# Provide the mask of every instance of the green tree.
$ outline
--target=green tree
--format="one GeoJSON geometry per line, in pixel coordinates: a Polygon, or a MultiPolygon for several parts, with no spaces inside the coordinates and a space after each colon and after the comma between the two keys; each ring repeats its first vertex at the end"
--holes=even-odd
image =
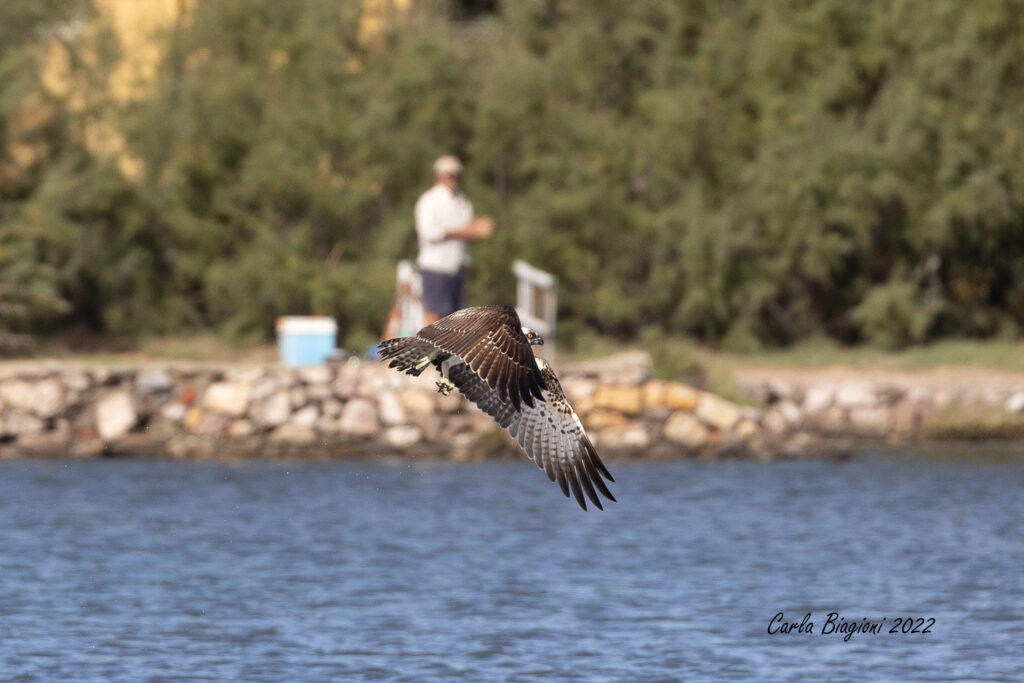
{"type": "MultiPolygon", "coordinates": [[[[1024,130],[1024,37],[1021,0],[963,3],[954,0],[757,2],[613,2],[473,3],[418,2],[368,43],[357,39],[359,4],[320,0],[286,6],[271,0],[202,0],[167,36],[166,58],[150,99],[122,108],[97,97],[88,113],[61,109],[41,135],[49,141],[46,154],[3,195],[3,220],[32,245],[16,252],[42,269],[70,308],[40,316],[111,333],[213,328],[235,337],[270,335],[276,315],[321,312],[340,319],[348,344],[363,345],[380,329],[390,300],[395,260],[415,255],[411,206],[429,182],[429,163],[441,153],[456,152],[468,163],[464,184],[478,210],[498,217],[497,233],[475,247],[469,299],[476,303],[511,301],[510,260],[522,257],[560,276],[562,339],[593,333],[631,339],[646,327],[648,340],[682,334],[733,349],[756,349],[817,335],[896,346],[950,336],[1017,335],[1024,325],[1024,130]],[[146,172],[133,182],[81,145],[82,118],[115,115],[146,172]]],[[[33,90],[24,50],[6,51],[2,68],[23,75],[0,84],[0,106],[7,112],[33,90]]],[[[44,27],[64,15],[20,8],[17,21],[44,27]]],[[[85,74],[102,84],[103,65],[85,74]]]]}

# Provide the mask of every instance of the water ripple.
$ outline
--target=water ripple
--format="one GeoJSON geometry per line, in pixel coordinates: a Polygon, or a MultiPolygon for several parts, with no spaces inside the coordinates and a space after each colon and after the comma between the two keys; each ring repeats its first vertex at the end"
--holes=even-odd
{"type": "Polygon", "coordinates": [[[851,678],[870,671],[873,678],[1024,680],[1024,663],[1016,654],[1024,632],[1023,459],[934,458],[905,453],[868,455],[845,462],[615,463],[617,504],[604,513],[581,513],[532,467],[506,461],[476,466],[362,461],[234,465],[138,461],[0,462],[0,678],[14,680],[323,680],[356,677],[366,680],[622,680],[851,678]],[[883,634],[821,635],[830,611],[851,621],[887,619],[883,634]],[[767,634],[768,622],[780,610],[791,621],[813,614],[815,634],[767,634]],[[896,617],[935,617],[930,634],[887,633],[896,617]]]}

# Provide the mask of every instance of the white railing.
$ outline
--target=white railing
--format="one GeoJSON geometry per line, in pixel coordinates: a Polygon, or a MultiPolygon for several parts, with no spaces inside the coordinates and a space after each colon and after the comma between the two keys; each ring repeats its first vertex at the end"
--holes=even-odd
{"type": "Polygon", "coordinates": [[[522,323],[538,332],[545,339],[544,356],[548,361],[553,363],[555,358],[555,334],[557,318],[557,291],[558,281],[555,275],[538,269],[523,261],[517,259],[512,266],[512,270],[517,279],[516,292],[516,309],[522,323]]]}
{"type": "Polygon", "coordinates": [[[414,334],[423,327],[425,321],[423,301],[422,280],[418,271],[411,262],[404,260],[399,263],[397,277],[398,290],[401,294],[399,300],[403,325],[403,334],[414,334]]]}
{"type": "Polygon", "coordinates": [[[406,259],[398,262],[396,280],[396,289],[391,311],[382,338],[390,338],[404,336],[411,336],[424,326],[425,319],[422,298],[422,279],[416,267],[406,259]]]}

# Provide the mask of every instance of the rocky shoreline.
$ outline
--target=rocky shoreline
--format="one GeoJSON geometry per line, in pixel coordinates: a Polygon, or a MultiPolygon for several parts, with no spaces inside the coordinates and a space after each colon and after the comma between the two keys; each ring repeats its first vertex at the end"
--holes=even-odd
{"type": "MultiPolygon", "coordinates": [[[[144,363],[132,366],[91,366],[54,362],[0,365],[0,458],[25,457],[85,458],[128,454],[180,459],[321,458],[389,454],[471,461],[516,451],[513,442],[490,419],[458,395],[439,396],[431,378],[410,378],[373,361],[353,360],[291,371],[272,364],[144,363]]],[[[602,455],[612,458],[748,457],[767,459],[843,452],[859,441],[878,443],[951,438],[1024,438],[1024,384],[1009,383],[997,392],[933,391],[884,379],[851,378],[818,382],[757,378],[743,384],[760,408],[744,406],[680,383],[651,379],[650,357],[642,353],[628,353],[596,361],[559,366],[563,385],[602,455]]]]}
{"type": "Polygon", "coordinates": [[[849,368],[819,369],[812,371],[765,370],[749,372],[739,380],[743,391],[763,406],[761,425],[771,433],[792,430],[831,440],[840,438],[889,443],[992,440],[1024,440],[1024,376],[969,368],[941,368],[926,373],[861,371],[849,368]]]}

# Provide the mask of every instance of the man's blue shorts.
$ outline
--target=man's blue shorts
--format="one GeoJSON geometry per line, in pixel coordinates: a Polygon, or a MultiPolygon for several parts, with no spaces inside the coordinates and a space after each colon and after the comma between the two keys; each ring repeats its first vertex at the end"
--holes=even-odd
{"type": "Polygon", "coordinates": [[[455,274],[443,273],[421,269],[420,274],[422,279],[423,301],[426,311],[443,316],[465,307],[463,295],[464,268],[460,268],[455,274]]]}

